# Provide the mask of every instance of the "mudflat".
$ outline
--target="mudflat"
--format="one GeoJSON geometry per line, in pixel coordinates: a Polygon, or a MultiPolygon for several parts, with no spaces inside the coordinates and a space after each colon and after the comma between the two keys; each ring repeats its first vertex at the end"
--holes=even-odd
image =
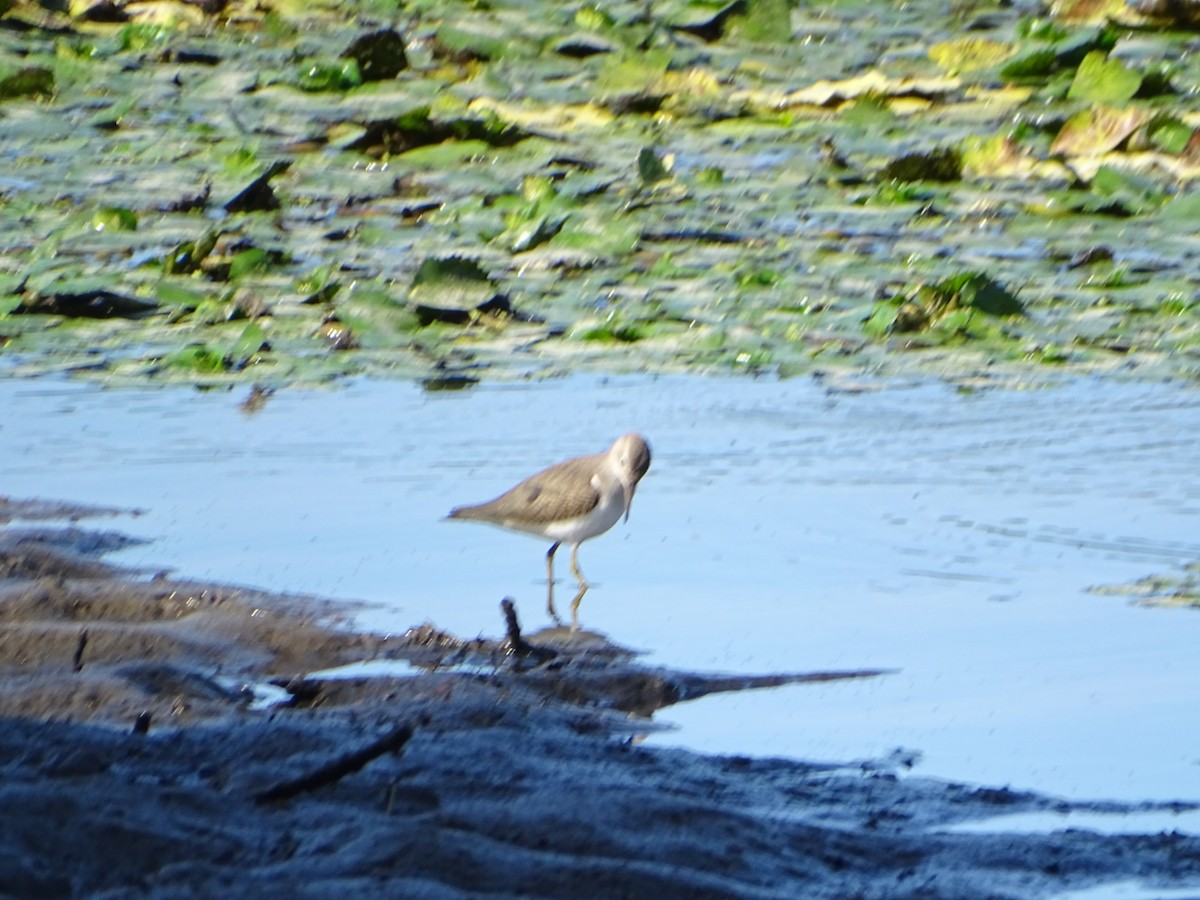
{"type": "Polygon", "coordinates": [[[712,756],[639,746],[658,709],[714,691],[758,689],[815,679],[888,677],[879,671],[783,673],[732,677],[654,668],[599,635],[556,630],[524,637],[511,604],[495,620],[496,639],[462,640],[425,623],[396,636],[364,633],[349,626],[345,604],[128,571],[102,558],[127,538],[58,522],[105,512],[0,499],[0,521],[22,520],[0,532],[0,896],[20,897],[345,896],[351,892],[416,897],[494,896],[757,897],[1031,897],[1132,880],[1151,888],[1200,883],[1200,837],[1174,832],[1126,835],[1070,830],[1038,834],[955,830],[956,825],[1009,813],[1185,809],[1185,804],[1076,803],[1013,790],[906,776],[904,758],[833,763],[712,756]]]}

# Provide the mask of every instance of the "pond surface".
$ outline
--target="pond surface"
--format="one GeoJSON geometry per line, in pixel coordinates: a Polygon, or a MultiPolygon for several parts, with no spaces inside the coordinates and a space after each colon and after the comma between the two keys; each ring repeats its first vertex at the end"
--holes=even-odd
{"type": "Polygon", "coordinates": [[[0,493],[143,509],[145,515],[96,523],[151,540],[116,554],[117,561],[199,577],[371,602],[358,618],[367,627],[398,631],[427,620],[463,636],[501,633],[498,600],[512,595],[528,632],[545,625],[543,542],[474,524],[441,521],[452,505],[488,499],[549,462],[602,449],[624,430],[645,432],[655,452],[627,523],[583,546],[579,562],[594,586],[581,605],[583,624],[670,666],[740,673],[885,667],[897,670],[880,678],[710,697],[659,714],[679,728],[651,739],[705,751],[846,761],[912,752],[922,774],[1083,798],[1200,800],[1200,717],[1195,714],[1200,669],[1200,610],[1147,608],[1087,588],[1173,574],[1200,557],[1200,391],[1177,384],[1071,379],[1049,386],[964,392],[942,383],[833,385],[814,380],[576,377],[552,382],[482,385],[466,391],[430,393],[405,382],[357,381],[336,390],[281,390],[253,415],[238,408],[246,391],[132,390],[48,380],[0,380],[0,493]]]}

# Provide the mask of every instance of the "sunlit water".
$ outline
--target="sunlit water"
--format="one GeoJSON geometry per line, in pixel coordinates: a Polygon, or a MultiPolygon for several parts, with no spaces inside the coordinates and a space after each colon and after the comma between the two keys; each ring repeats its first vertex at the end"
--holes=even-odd
{"type": "Polygon", "coordinates": [[[461,392],[427,393],[410,384],[359,382],[331,391],[281,390],[253,415],[238,410],[246,391],[114,390],[53,381],[0,381],[0,493],[145,509],[145,516],[97,523],[154,540],[117,555],[122,562],[269,588],[371,601],[364,625],[398,631],[427,620],[464,636],[502,633],[498,600],[511,594],[529,632],[545,624],[543,542],[483,526],[441,520],[452,505],[488,499],[538,468],[567,456],[600,450],[624,430],[644,431],[654,448],[654,465],[638,492],[629,523],[583,546],[579,562],[594,586],[582,604],[583,623],[668,665],[704,670],[766,672],[887,667],[898,671],[873,680],[801,686],[706,698],[659,714],[680,728],[652,739],[706,751],[838,760],[883,756],[899,747],[920,753],[917,773],[1083,798],[1200,800],[1200,610],[1144,608],[1086,588],[1178,571],[1200,556],[1200,391],[1179,385],[1073,380],[1049,389],[959,392],[943,384],[891,385],[879,392],[834,392],[816,381],[580,377],[548,383],[488,385],[461,392]]]}

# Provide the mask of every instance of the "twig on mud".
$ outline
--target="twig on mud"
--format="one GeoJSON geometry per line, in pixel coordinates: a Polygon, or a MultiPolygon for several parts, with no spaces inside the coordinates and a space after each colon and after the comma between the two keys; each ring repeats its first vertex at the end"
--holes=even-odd
{"type": "Polygon", "coordinates": [[[301,793],[323,787],[359,770],[376,758],[390,752],[398,752],[413,735],[413,727],[407,723],[401,723],[371,743],[334,759],[305,775],[279,783],[253,796],[256,803],[265,804],[287,800],[301,793]]]}
{"type": "Polygon", "coordinates": [[[86,628],[81,630],[74,656],[73,663],[73,669],[75,673],[79,673],[83,667],[83,659],[84,653],[88,640],[88,631],[86,628]]]}
{"type": "Polygon", "coordinates": [[[528,643],[522,636],[513,601],[507,597],[502,600],[500,604],[506,623],[506,641],[509,651],[523,660],[532,656],[536,665],[558,656],[556,651],[528,643]]]}

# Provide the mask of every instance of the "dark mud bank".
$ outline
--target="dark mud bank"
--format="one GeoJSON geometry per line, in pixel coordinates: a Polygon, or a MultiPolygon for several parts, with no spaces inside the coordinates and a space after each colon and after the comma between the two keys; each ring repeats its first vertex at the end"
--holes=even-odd
{"type": "Polygon", "coordinates": [[[903,760],[834,764],[702,755],[637,746],[654,710],[707,692],[876,673],[815,673],[734,679],[651,668],[599,637],[555,634],[464,642],[426,625],[398,637],[352,633],[336,620],[333,604],[120,571],[97,558],[109,542],[66,529],[7,530],[0,546],[0,896],[341,897],[352,891],[399,896],[555,896],[754,897],[1039,897],[1105,882],[1137,880],[1148,886],[1200,884],[1200,838],[1186,834],[1111,835],[1071,829],[1050,834],[967,833],[949,826],[1004,813],[1151,808],[1070,803],[1043,796],[903,776],[903,760]],[[322,669],[366,659],[405,659],[412,669],[375,677],[322,677],[322,669]]]}

